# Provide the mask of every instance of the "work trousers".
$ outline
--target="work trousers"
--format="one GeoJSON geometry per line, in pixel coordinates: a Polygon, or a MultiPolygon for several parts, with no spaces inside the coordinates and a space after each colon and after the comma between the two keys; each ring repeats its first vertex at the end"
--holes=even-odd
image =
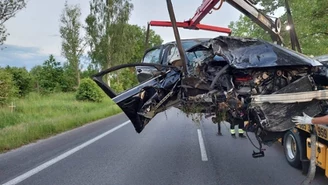
{"type": "Polygon", "coordinates": [[[230,132],[231,134],[235,134],[235,126],[238,125],[238,132],[239,134],[243,134],[244,132],[243,127],[244,129],[244,121],[241,119],[232,119],[232,121],[230,123],[230,132]]]}

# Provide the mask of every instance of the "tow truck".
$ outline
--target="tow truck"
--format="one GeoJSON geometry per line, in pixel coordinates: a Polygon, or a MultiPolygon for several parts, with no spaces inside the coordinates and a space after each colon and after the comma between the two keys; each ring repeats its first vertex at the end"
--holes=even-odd
{"type": "MultiPolygon", "coordinates": [[[[197,10],[194,16],[189,20],[182,22],[176,22],[174,12],[171,0],[167,0],[167,6],[170,16],[171,21],[149,21],[147,29],[147,34],[145,44],[147,47],[150,26],[173,27],[175,37],[177,46],[183,63],[185,61],[179,33],[177,27],[182,28],[196,30],[205,30],[223,33],[231,35],[231,30],[228,28],[202,24],[199,22],[208,14],[214,10],[219,10],[224,2],[224,0],[203,0],[202,4],[197,10]]],[[[307,173],[309,166],[309,161],[311,154],[311,149],[310,134],[313,133],[313,127],[306,125],[298,125],[286,132],[283,137],[279,140],[283,146],[286,160],[292,166],[296,168],[301,168],[303,173],[307,173]]],[[[256,3],[251,0],[225,0],[228,3],[248,17],[266,31],[266,32],[270,34],[272,41],[276,44],[283,45],[283,39],[280,34],[281,26],[281,22],[279,18],[273,20],[268,16],[264,14],[255,7],[256,3]]],[[[317,135],[316,152],[316,165],[325,170],[326,177],[328,177],[328,126],[324,125],[317,125],[315,129],[317,135]]],[[[302,53],[293,22],[291,12],[289,7],[288,0],[286,0],[285,5],[288,21],[288,25],[292,25],[290,31],[290,36],[292,49],[302,53]]],[[[328,55],[316,57],[314,58],[327,67],[328,65],[328,55]]],[[[328,89],[328,87],[320,87],[323,89],[328,89]]],[[[328,71],[323,70],[328,75],[328,71]]],[[[218,128],[220,132],[219,123],[218,128]]]]}

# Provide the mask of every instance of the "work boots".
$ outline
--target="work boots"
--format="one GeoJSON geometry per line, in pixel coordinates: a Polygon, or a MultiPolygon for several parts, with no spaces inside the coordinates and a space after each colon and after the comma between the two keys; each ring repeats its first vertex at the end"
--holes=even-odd
{"type": "Polygon", "coordinates": [[[244,138],[246,137],[243,133],[239,133],[239,137],[244,138]]]}
{"type": "Polygon", "coordinates": [[[245,137],[244,134],[244,130],[242,129],[238,129],[239,137],[244,138],[245,137]]]}

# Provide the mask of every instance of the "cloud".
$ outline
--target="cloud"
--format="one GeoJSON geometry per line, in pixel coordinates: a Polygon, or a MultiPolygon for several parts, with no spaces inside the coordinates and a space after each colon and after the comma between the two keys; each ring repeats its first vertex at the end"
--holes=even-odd
{"type": "MultiPolygon", "coordinates": [[[[27,2],[27,7],[18,12],[16,16],[5,23],[9,35],[5,43],[7,48],[2,50],[0,45],[0,66],[6,66],[6,65],[24,67],[30,70],[33,66],[41,64],[47,59],[50,54],[54,54],[56,60],[62,63],[66,60],[61,56],[61,40],[59,30],[60,23],[59,19],[65,4],[65,0],[48,1],[42,0],[35,0],[27,2]]],[[[130,17],[129,23],[145,27],[150,20],[170,20],[165,1],[156,1],[156,5],[153,4],[154,0],[132,0],[134,7],[130,17]]],[[[221,26],[225,27],[232,21],[238,20],[240,12],[225,2],[219,11],[215,11],[211,14],[206,16],[200,23],[221,26]]],[[[198,0],[190,0],[186,5],[186,1],[174,1],[173,3],[177,21],[185,21],[192,17],[202,1],[198,0]]],[[[220,33],[206,31],[179,29],[181,38],[204,38],[217,37],[220,33]]],[[[85,19],[90,12],[89,1],[73,0],[68,0],[68,4],[80,4],[82,13],[81,22],[85,25],[85,19]]],[[[152,27],[162,38],[166,42],[175,40],[172,28],[156,27],[152,27]]],[[[82,57],[81,61],[84,69],[88,63],[88,59],[82,57]]],[[[81,28],[81,35],[85,35],[85,30],[81,28]]]]}
{"type": "MultiPolygon", "coordinates": [[[[48,59],[49,55],[45,54],[41,52],[40,48],[34,47],[29,47],[13,45],[5,45],[1,46],[3,47],[0,51],[0,67],[4,67],[8,65],[10,66],[23,67],[24,67],[29,70],[35,66],[37,65],[41,65],[44,61],[48,59]]],[[[57,60],[58,57],[55,56],[57,60]]],[[[61,57],[58,58],[61,59],[61,57]]]]}

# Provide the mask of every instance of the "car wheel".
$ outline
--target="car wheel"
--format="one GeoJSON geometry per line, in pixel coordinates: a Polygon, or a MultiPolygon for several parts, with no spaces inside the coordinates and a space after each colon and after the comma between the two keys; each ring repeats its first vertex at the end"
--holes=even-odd
{"type": "Polygon", "coordinates": [[[284,148],[285,157],[289,164],[294,167],[296,168],[300,168],[301,166],[301,157],[300,159],[301,152],[299,152],[305,148],[301,145],[300,138],[299,134],[291,131],[288,131],[284,136],[283,144],[284,148]]]}

